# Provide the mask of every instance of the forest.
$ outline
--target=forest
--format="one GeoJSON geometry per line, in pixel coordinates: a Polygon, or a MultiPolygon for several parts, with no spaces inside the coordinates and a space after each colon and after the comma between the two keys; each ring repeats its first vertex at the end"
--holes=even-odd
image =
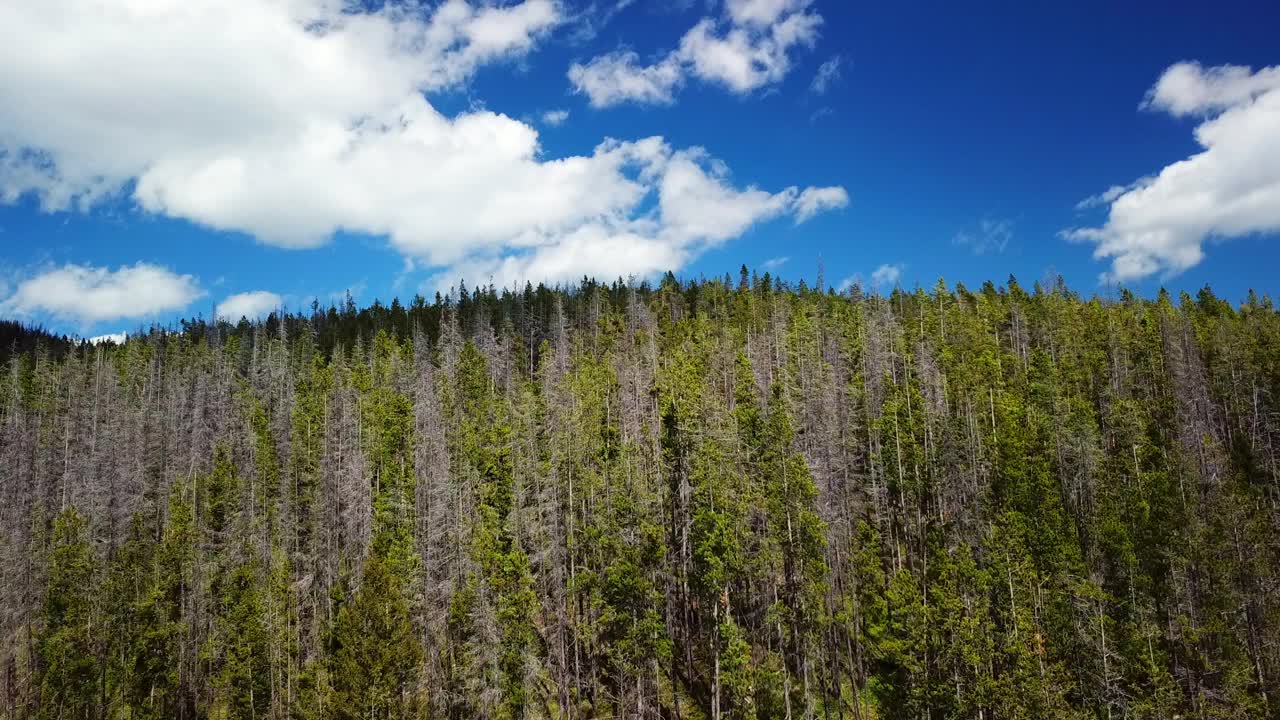
{"type": "Polygon", "coordinates": [[[1268,297],[1226,302],[1207,288],[1195,294],[1081,296],[1058,280],[876,292],[781,281],[743,269],[738,277],[472,289],[359,309],[352,300],[233,323],[196,318],[96,346],[7,322],[0,369],[0,719],[141,719],[832,720],[1280,718],[1280,315],[1268,297]]]}

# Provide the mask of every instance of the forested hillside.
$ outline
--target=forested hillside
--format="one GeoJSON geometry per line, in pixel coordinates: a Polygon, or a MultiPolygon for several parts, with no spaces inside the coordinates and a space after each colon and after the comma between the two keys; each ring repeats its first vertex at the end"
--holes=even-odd
{"type": "Polygon", "coordinates": [[[312,310],[238,325],[192,321],[113,345],[21,350],[7,360],[0,394],[0,718],[95,718],[846,718],[1280,718],[1280,316],[1267,298],[1235,306],[1214,297],[1084,299],[1063,287],[947,287],[881,296],[787,285],[743,271],[740,279],[628,286],[585,283],[571,290],[459,291],[452,300],[312,310]]]}
{"type": "Polygon", "coordinates": [[[14,321],[0,319],[0,361],[7,361],[13,354],[34,352],[38,348],[50,355],[59,359],[73,344],[69,338],[52,334],[40,327],[33,327],[14,321]]]}

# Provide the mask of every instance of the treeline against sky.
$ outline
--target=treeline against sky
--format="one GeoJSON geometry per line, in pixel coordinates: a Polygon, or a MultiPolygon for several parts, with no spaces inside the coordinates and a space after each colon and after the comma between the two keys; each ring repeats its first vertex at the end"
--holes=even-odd
{"type": "Polygon", "coordinates": [[[196,321],[93,347],[12,329],[0,387],[0,718],[687,718],[915,718],[1280,718],[1280,315],[1265,297],[1234,306],[1213,296],[1085,299],[1063,287],[946,287],[878,295],[783,284],[743,271],[740,278],[645,285],[583,283],[574,289],[462,290],[451,299],[312,310],[237,324],[196,321]]]}

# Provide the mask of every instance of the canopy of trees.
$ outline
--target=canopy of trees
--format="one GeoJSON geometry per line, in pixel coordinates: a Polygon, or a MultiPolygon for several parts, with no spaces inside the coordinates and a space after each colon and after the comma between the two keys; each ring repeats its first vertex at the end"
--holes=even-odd
{"type": "Polygon", "coordinates": [[[459,289],[452,297],[358,310],[353,303],[235,325],[194,320],[107,346],[75,345],[13,326],[0,381],[0,718],[608,719],[1280,718],[1280,315],[1265,297],[1234,306],[1213,297],[1084,299],[1062,286],[947,287],[877,296],[782,284],[744,271],[738,279],[496,291],[459,289]]]}

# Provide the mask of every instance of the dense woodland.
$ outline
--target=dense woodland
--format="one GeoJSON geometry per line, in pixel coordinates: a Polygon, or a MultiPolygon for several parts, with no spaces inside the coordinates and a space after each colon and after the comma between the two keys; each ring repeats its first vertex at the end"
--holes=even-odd
{"type": "Polygon", "coordinates": [[[312,309],[237,325],[196,320],[95,347],[7,326],[0,400],[0,718],[718,719],[1280,718],[1280,315],[1265,297],[1234,306],[1213,296],[1083,298],[1062,286],[938,287],[880,295],[783,284],[743,270],[741,278],[497,291],[462,289],[436,302],[312,309]]]}

